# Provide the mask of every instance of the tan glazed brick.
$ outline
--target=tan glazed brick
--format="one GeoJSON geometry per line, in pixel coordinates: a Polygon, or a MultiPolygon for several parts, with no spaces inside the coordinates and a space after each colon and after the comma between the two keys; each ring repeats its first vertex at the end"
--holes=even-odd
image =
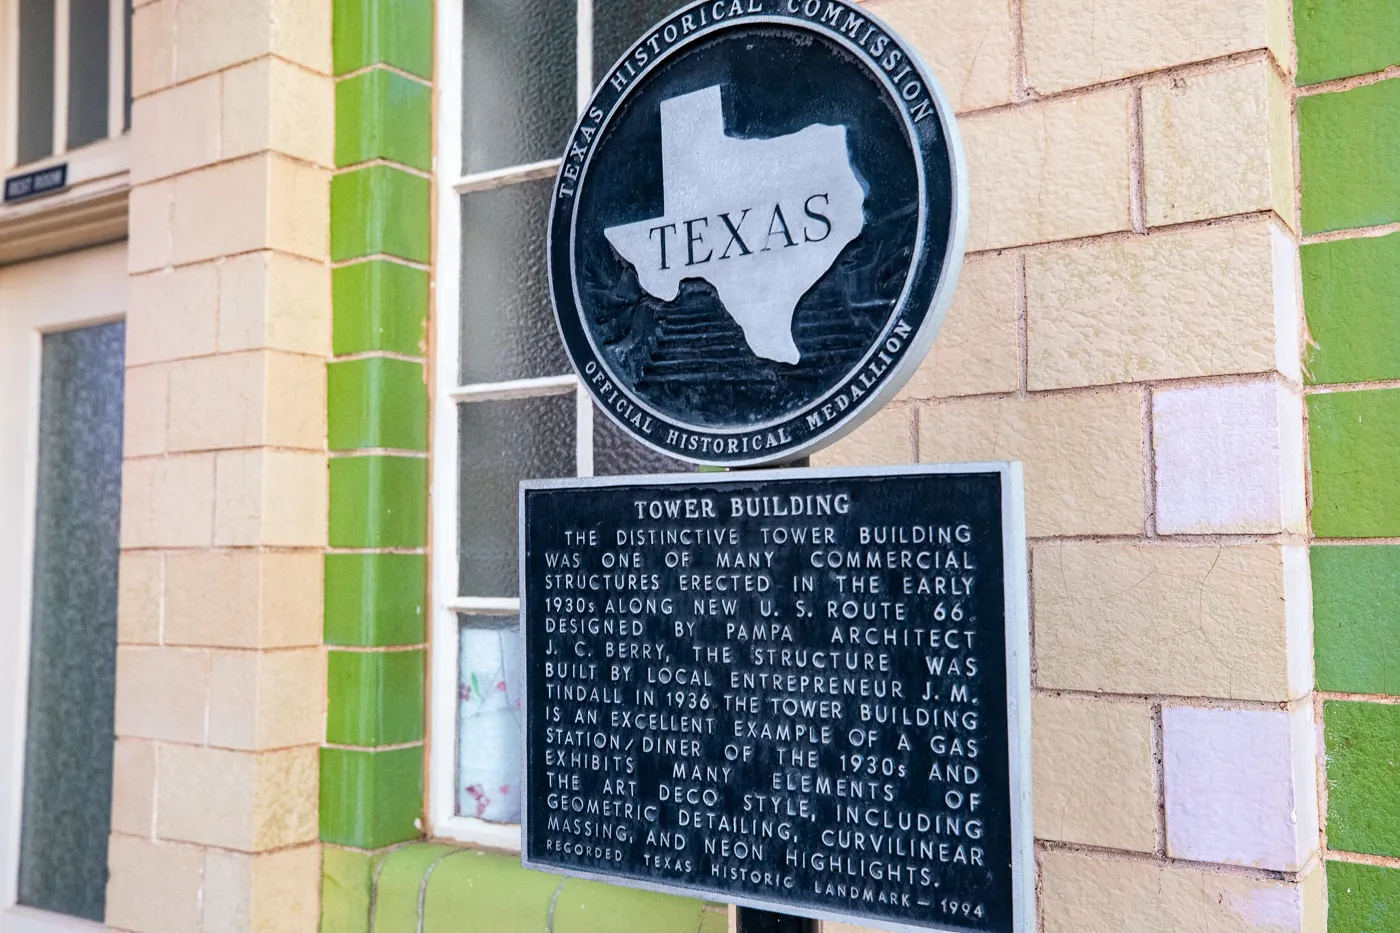
{"type": "Polygon", "coordinates": [[[320,645],[322,612],[323,560],[316,552],[260,552],[240,550],[177,552],[166,557],[165,614],[165,641],[171,644],[250,648],[298,647],[320,645]]]}
{"type": "Polygon", "coordinates": [[[961,124],[967,156],[970,192],[968,250],[973,252],[1071,238],[1091,236],[1130,228],[1129,151],[1129,95],[1126,89],[1114,89],[1082,97],[1050,101],[967,118],[961,124]]]}
{"type": "Polygon", "coordinates": [[[132,139],[131,182],[137,184],[212,164],[220,159],[220,79],[215,76],[179,85],[133,101],[132,122],[141,126],[142,132],[132,139]]]}
{"type": "Polygon", "coordinates": [[[1012,98],[1011,76],[1014,53],[1013,26],[1010,5],[999,0],[870,0],[864,6],[912,44],[939,80],[956,113],[1008,103],[1012,98]]]}
{"type": "Polygon", "coordinates": [[[214,476],[214,456],[206,454],[128,460],[123,463],[121,544],[123,548],[210,546],[213,535],[214,476]]]}
{"type": "Polygon", "coordinates": [[[214,651],[211,657],[209,743],[221,747],[248,750],[261,750],[316,743],[322,739],[326,669],[325,658],[319,647],[297,650],[271,651],[214,651]]]}
{"type": "Polygon", "coordinates": [[[221,73],[223,100],[221,129],[222,157],[233,158],[265,150],[280,152],[328,168],[334,166],[334,85],[331,79],[277,58],[261,58],[221,73]]]}
{"type": "Polygon", "coordinates": [[[205,739],[209,668],[208,652],[172,647],[119,646],[117,653],[117,679],[115,717],[116,735],[181,742],[201,742],[205,739]]]}
{"type": "Polygon", "coordinates": [[[200,926],[200,898],[203,852],[196,847],[177,845],[115,833],[110,839],[108,855],[110,874],[107,887],[106,920],[111,927],[136,933],[198,933],[200,926]]]}
{"type": "Polygon", "coordinates": [[[846,437],[812,456],[812,466],[856,466],[906,464],[913,461],[911,419],[911,410],[884,408],[846,437]]]}
{"type": "Polygon", "coordinates": [[[164,365],[126,369],[123,405],[123,455],[130,457],[157,455],[167,452],[166,436],[168,411],[169,367],[164,365]]]}
{"type": "Polygon", "coordinates": [[[296,0],[179,0],[176,17],[176,30],[179,40],[176,76],[181,81],[257,58],[273,54],[323,73],[330,72],[330,9],[296,0]]]}
{"type": "Polygon", "coordinates": [[[964,264],[952,304],[927,357],[897,398],[928,398],[1012,392],[1019,388],[1020,376],[1017,299],[1021,289],[1021,264],[1016,256],[993,256],[964,264]]]}
{"type": "Polygon", "coordinates": [[[324,547],[327,539],[328,481],[326,459],[323,454],[269,449],[244,450],[218,453],[215,543],[221,547],[266,546],[279,547],[324,547]]]}
{"type": "Polygon", "coordinates": [[[1023,0],[1024,36],[1028,85],[1043,94],[1100,83],[1182,64],[1208,60],[1243,51],[1272,47],[1278,60],[1286,64],[1291,59],[1286,0],[1084,0],[1023,0]]]}
{"type": "Polygon", "coordinates": [[[175,0],[159,0],[155,2],[135,4],[131,22],[132,37],[131,76],[132,96],[139,98],[170,85],[174,78],[174,14],[175,0]]]}
{"type": "Polygon", "coordinates": [[[1033,777],[1036,838],[1151,853],[1155,849],[1157,801],[1154,786],[1155,768],[1152,745],[1152,713],[1145,705],[1042,695],[1032,698],[1033,777]]]}
{"type": "Polygon", "coordinates": [[[318,927],[317,901],[305,895],[319,886],[321,864],[319,846],[306,846],[260,855],[210,851],[206,857],[202,933],[240,933],[276,930],[280,933],[314,933],[318,927]]]}
{"type": "Polygon", "coordinates": [[[1024,462],[1028,535],[1139,534],[1145,529],[1143,490],[1142,430],[1139,398],[1136,392],[1104,392],[1057,396],[1045,395],[1021,399],[959,399],[925,405],[920,412],[920,461],[937,463],[1016,459],[1024,462]]]}
{"type": "Polygon", "coordinates": [[[1289,648],[1306,650],[1302,633],[1289,631],[1288,611],[1298,611],[1306,603],[1287,604],[1307,597],[1287,587],[1284,556],[1280,547],[1262,544],[1227,547],[1136,546],[1123,544],[1043,544],[1032,549],[1032,575],[1038,684],[1039,688],[1280,701],[1303,696],[1311,687],[1307,663],[1290,665],[1289,648]]]}
{"type": "Polygon", "coordinates": [[[1290,104],[1281,80],[1268,62],[1258,61],[1226,70],[1185,77],[1144,87],[1142,99],[1147,222],[1153,227],[1257,211],[1273,211],[1291,226],[1295,215],[1290,104]]]}
{"type": "Polygon", "coordinates": [[[114,832],[149,836],[153,829],[156,777],[155,742],[129,738],[118,738],[114,744],[111,825],[114,832]]]}
{"type": "Polygon", "coordinates": [[[164,567],[164,558],[159,554],[123,553],[119,559],[118,608],[118,642],[124,644],[154,644],[160,641],[161,631],[164,567]]]}
{"type": "Polygon", "coordinates": [[[264,752],[233,751],[215,748],[166,744],[158,752],[157,834],[162,838],[251,852],[264,851],[315,841],[317,830],[317,786],[318,748],[311,746],[264,752]]]}
{"type": "Polygon", "coordinates": [[[1090,244],[1076,248],[1041,251],[1027,257],[1029,381],[1034,390],[1235,373],[1266,372],[1285,367],[1279,356],[1296,345],[1296,305],[1276,317],[1275,300],[1292,301],[1292,290],[1275,295],[1275,236],[1271,222],[1257,221],[1090,244]],[[1278,318],[1291,330],[1280,336],[1278,318]]]}
{"type": "Polygon", "coordinates": [[[134,276],[129,279],[131,311],[127,327],[127,366],[133,366],[212,354],[217,348],[219,280],[219,268],[214,262],[195,265],[134,276]]]}
{"type": "MultiPolygon", "coordinates": [[[[172,180],[133,187],[130,191],[128,205],[128,228],[127,255],[129,272],[136,273],[162,268],[171,262],[171,248],[174,184],[172,180]]],[[[137,312],[140,306],[132,303],[132,311],[137,312]]]]}
{"type": "Polygon", "coordinates": [[[275,252],[265,251],[228,258],[220,267],[218,349],[223,352],[265,348],[325,356],[330,355],[331,275],[327,265],[275,252]]]}
{"type": "Polygon", "coordinates": [[[170,448],[177,451],[223,449],[266,445],[317,450],[324,448],[326,391],[324,361],[309,356],[264,352],[253,352],[215,356],[176,363],[171,371],[169,441],[170,448]]]}
{"type": "Polygon", "coordinates": [[[1228,933],[1323,933],[1321,871],[1316,869],[1300,884],[1136,861],[1102,859],[1070,852],[1045,852],[1042,859],[1044,933],[1228,933]]]}

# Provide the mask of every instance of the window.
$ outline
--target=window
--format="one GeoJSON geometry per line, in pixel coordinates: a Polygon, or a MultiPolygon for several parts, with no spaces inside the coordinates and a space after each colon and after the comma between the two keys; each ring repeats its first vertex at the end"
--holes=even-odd
{"type": "Polygon", "coordinates": [[[678,471],[690,468],[639,445],[595,408],[573,373],[555,328],[545,269],[547,216],[559,154],[593,88],[594,62],[613,63],[647,27],[683,4],[683,0],[446,0],[440,7],[439,214],[436,311],[437,383],[434,435],[434,629],[432,733],[435,737],[431,754],[430,811],[435,834],[507,848],[518,849],[522,737],[517,542],[517,485],[520,479],[678,471]]]}
{"type": "Polygon", "coordinates": [[[8,65],[4,80],[13,90],[14,109],[5,119],[5,166],[27,165],[123,134],[130,124],[130,34],[131,0],[2,0],[0,7],[5,13],[6,49],[15,53],[0,55],[8,65]]]}

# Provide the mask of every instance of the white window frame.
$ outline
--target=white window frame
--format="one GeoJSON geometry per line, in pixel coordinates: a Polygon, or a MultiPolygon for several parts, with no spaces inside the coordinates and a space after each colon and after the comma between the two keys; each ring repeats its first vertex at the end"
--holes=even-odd
{"type": "Polygon", "coordinates": [[[126,244],[120,243],[0,269],[0,933],[99,933],[106,925],[17,904],[22,818],[30,640],[32,620],[32,580],[37,493],[40,374],[43,334],[123,320],[126,312],[126,244]]]}
{"type": "Polygon", "coordinates": [[[19,0],[0,0],[0,164],[8,175],[18,168],[37,169],[65,162],[69,164],[68,185],[72,186],[126,171],[130,162],[125,134],[126,68],[125,0],[108,0],[109,14],[107,137],[71,150],[67,144],[69,15],[72,0],[55,0],[54,115],[52,154],[24,165],[18,165],[19,50],[19,0]]]}
{"type": "MultiPolygon", "coordinates": [[[[461,195],[515,183],[555,177],[561,160],[555,159],[462,176],[461,127],[463,99],[461,61],[464,32],[462,0],[441,0],[437,4],[437,241],[434,276],[434,407],[431,444],[432,482],[430,493],[432,520],[430,595],[431,632],[428,814],[430,835],[518,853],[521,847],[520,825],[496,823],[458,815],[456,807],[458,686],[460,647],[459,614],[518,614],[518,598],[459,597],[458,520],[458,407],[462,402],[574,393],[576,414],[576,469],[579,476],[593,476],[593,403],[574,374],[487,384],[459,385],[461,195]]],[[[577,0],[577,110],[580,114],[592,95],[592,0],[577,0]]]]}

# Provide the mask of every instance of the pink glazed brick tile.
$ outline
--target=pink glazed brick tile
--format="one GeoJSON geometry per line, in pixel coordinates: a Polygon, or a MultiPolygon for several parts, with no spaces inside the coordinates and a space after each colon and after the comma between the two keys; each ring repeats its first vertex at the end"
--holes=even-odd
{"type": "Polygon", "coordinates": [[[1317,844],[1316,780],[1314,766],[1315,736],[1310,710],[1236,710],[1175,707],[1163,711],[1167,842],[1168,855],[1177,858],[1286,871],[1300,870],[1317,844]]]}

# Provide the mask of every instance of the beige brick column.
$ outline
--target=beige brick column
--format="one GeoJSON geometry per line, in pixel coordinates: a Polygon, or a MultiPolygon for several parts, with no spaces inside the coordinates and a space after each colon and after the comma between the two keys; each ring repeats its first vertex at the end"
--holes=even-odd
{"type": "Polygon", "coordinates": [[[201,931],[313,931],[318,920],[317,751],[323,731],[324,669],[321,642],[322,551],[326,542],[325,359],[330,353],[329,170],[333,160],[330,0],[137,0],[133,25],[133,92],[127,388],[114,796],[107,915],[109,927],[138,933],[201,931]]]}

